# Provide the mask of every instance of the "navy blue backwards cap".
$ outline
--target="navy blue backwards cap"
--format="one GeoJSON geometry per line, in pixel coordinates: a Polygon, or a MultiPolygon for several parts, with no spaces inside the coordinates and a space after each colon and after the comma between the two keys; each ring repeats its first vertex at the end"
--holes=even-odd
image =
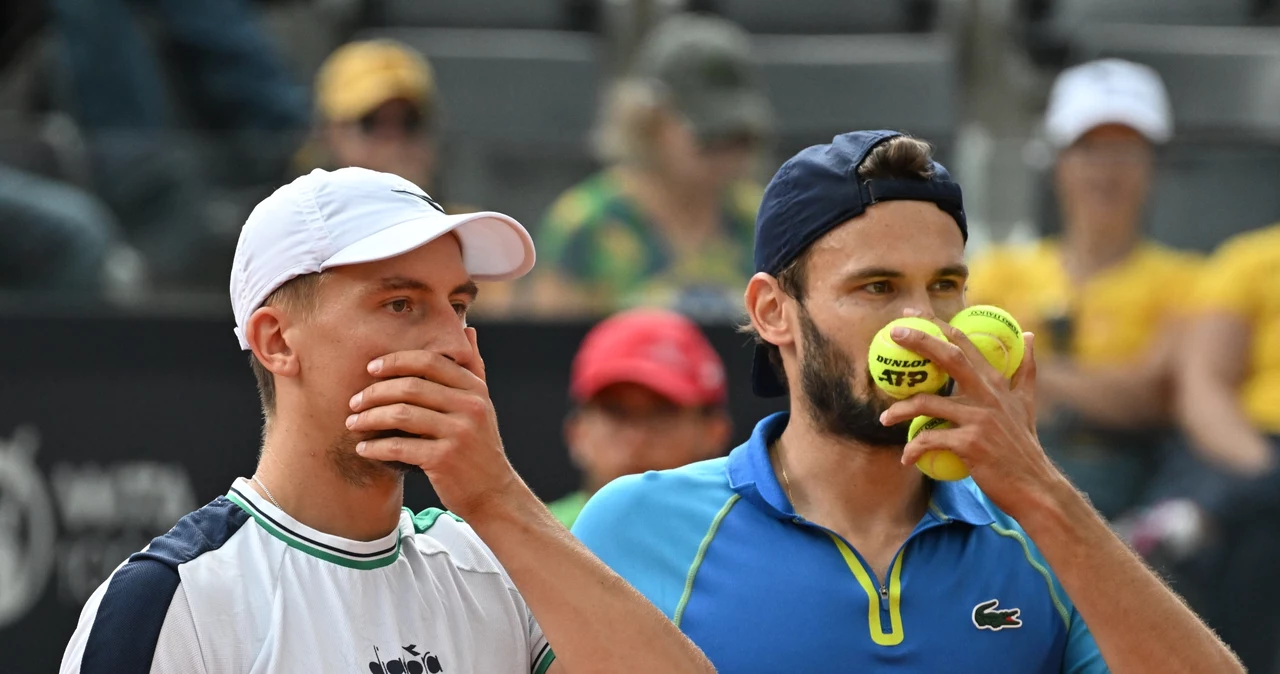
{"type": "MultiPolygon", "coordinates": [[[[859,131],[836,136],[830,144],[810,146],[785,162],[766,187],[756,221],[754,258],[755,271],[776,275],[813,243],[833,228],[864,213],[869,206],[883,201],[910,200],[931,202],[953,217],[967,242],[967,226],[960,187],[941,164],[932,162],[933,174],[930,179],[879,179],[859,181],[856,170],[877,145],[903,134],[892,131],[859,131]]],[[[753,391],[762,398],[786,395],[786,389],[775,373],[763,346],[757,346],[752,376],[753,391]]]]}

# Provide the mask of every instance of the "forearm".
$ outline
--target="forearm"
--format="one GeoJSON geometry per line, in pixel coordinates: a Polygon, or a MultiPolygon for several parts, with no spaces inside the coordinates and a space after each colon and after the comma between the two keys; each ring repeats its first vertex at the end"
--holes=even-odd
{"type": "Polygon", "coordinates": [[[1090,630],[1111,673],[1158,672],[1168,673],[1245,672],[1233,653],[1199,619],[1111,530],[1079,493],[1065,479],[1016,516],[1053,569],[1066,592],[1090,630]]]}
{"type": "Polygon", "coordinates": [[[1184,428],[1194,441],[1194,445],[1209,459],[1243,472],[1255,473],[1265,469],[1272,461],[1272,453],[1265,437],[1256,430],[1245,415],[1234,392],[1222,390],[1212,382],[1200,382],[1186,385],[1180,407],[1184,428]]]}
{"type": "Polygon", "coordinates": [[[715,672],[703,654],[656,607],[602,563],[562,526],[522,483],[507,503],[470,515],[467,520],[502,563],[532,611],[556,653],[558,670],[570,673],[636,671],[687,672],[715,672]]]}
{"type": "Polygon", "coordinates": [[[1240,389],[1247,375],[1253,330],[1247,319],[1234,313],[1212,313],[1204,316],[1192,324],[1180,359],[1178,408],[1181,424],[1205,457],[1243,473],[1257,474],[1267,469],[1272,461],[1272,454],[1265,439],[1250,422],[1240,402],[1240,389]]]}
{"type": "Polygon", "coordinates": [[[1168,415],[1168,400],[1157,376],[1146,368],[1128,367],[1117,370],[1085,370],[1069,364],[1063,363],[1041,369],[1039,383],[1047,399],[1057,404],[1067,406],[1092,423],[1114,428],[1134,428],[1158,424],[1166,420],[1168,415]]]}

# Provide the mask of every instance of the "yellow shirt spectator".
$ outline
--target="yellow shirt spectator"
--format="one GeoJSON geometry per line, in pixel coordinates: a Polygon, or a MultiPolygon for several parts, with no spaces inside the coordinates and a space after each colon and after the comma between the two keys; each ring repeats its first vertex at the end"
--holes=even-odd
{"type": "Polygon", "coordinates": [[[1202,263],[1197,256],[1149,242],[1141,243],[1124,261],[1097,274],[1078,287],[1073,284],[1062,263],[1059,245],[1053,239],[1029,245],[997,247],[974,262],[968,284],[967,299],[970,304],[993,304],[1009,310],[1026,330],[1035,332],[1037,352],[1069,355],[1076,363],[1088,367],[1130,363],[1140,358],[1169,319],[1181,313],[1188,288],[1192,288],[1202,263]],[[1065,318],[1070,321],[1071,343],[1067,354],[1062,343],[1055,344],[1055,323],[1065,318]]]}
{"type": "Polygon", "coordinates": [[[1273,434],[1280,433],[1280,223],[1266,228],[1238,235],[1222,245],[1211,259],[1196,292],[1194,306],[1199,311],[1228,313],[1246,321],[1252,332],[1245,379],[1240,391],[1242,404],[1249,419],[1260,431],[1273,434]]]}

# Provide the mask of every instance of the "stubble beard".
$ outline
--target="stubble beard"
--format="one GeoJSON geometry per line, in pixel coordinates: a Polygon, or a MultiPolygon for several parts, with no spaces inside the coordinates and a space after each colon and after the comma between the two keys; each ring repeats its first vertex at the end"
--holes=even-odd
{"type": "Polygon", "coordinates": [[[404,475],[420,469],[416,466],[398,461],[385,461],[368,459],[356,453],[355,446],[363,440],[391,437],[415,437],[401,431],[386,431],[375,434],[372,438],[357,435],[349,432],[345,433],[330,445],[326,451],[330,464],[341,479],[351,485],[365,488],[376,481],[391,478],[402,480],[404,475]]]}
{"type": "MultiPolygon", "coordinates": [[[[808,404],[808,413],[821,430],[835,437],[898,452],[906,444],[909,422],[888,426],[881,424],[878,417],[888,407],[874,396],[860,397],[854,392],[853,383],[858,375],[854,363],[838,346],[819,331],[805,310],[801,308],[799,316],[806,349],[800,363],[802,392],[808,404]]],[[[861,374],[867,391],[876,391],[869,371],[864,369],[861,374]]]]}

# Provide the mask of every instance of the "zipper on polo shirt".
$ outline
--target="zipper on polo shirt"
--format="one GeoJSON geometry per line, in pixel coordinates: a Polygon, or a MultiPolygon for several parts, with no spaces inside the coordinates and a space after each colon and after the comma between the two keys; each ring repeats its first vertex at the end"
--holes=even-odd
{"type": "MultiPolygon", "coordinates": [[[[889,590],[887,580],[883,581],[875,576],[868,565],[863,564],[865,569],[874,582],[878,583],[878,592],[882,610],[887,611],[888,609],[889,590]]],[[[792,521],[796,524],[803,525],[819,529],[825,532],[829,535],[836,536],[834,532],[808,521],[799,515],[792,517],[792,521]]],[[[904,551],[906,546],[906,542],[904,542],[892,559],[889,569],[891,571],[898,558],[904,551]]]]}
{"type": "Polygon", "coordinates": [[[929,529],[950,523],[951,519],[939,513],[931,500],[929,514],[933,515],[933,522],[917,526],[898,549],[892,560],[885,579],[878,578],[858,552],[837,534],[798,515],[793,515],[790,520],[798,525],[824,532],[842,549],[842,557],[847,552],[850,559],[845,560],[854,575],[859,575],[859,571],[864,575],[866,583],[863,587],[871,604],[878,615],[872,618],[870,638],[879,646],[893,647],[903,642],[904,637],[900,606],[894,606],[901,598],[901,587],[896,595],[891,596],[890,589],[896,568],[900,579],[901,566],[907,545],[917,536],[929,529]],[[855,571],[854,565],[860,568],[855,571]]]}

